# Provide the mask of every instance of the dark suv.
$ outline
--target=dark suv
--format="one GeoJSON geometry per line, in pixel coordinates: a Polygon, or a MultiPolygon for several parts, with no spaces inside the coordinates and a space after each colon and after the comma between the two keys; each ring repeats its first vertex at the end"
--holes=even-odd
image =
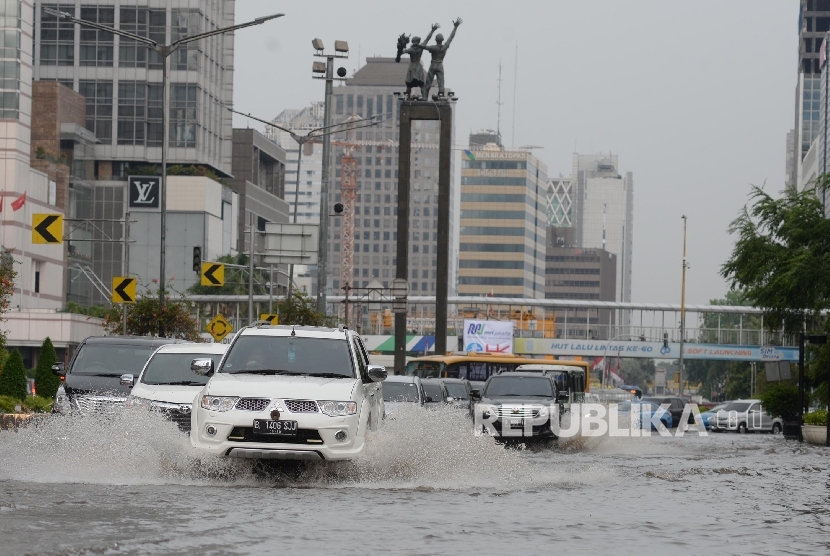
{"type": "Polygon", "coordinates": [[[68,413],[74,411],[87,412],[101,410],[124,405],[134,383],[140,374],[144,365],[155,350],[162,345],[173,343],[186,343],[186,341],[166,338],[121,336],[88,337],[78,346],[67,370],[62,363],[56,363],[52,368],[53,373],[64,378],[56,394],[53,411],[57,413],[68,413]]]}
{"type": "Polygon", "coordinates": [[[550,421],[553,413],[557,410],[561,416],[561,410],[558,390],[554,376],[545,372],[510,372],[493,375],[486,381],[481,393],[481,399],[476,405],[476,426],[481,426],[483,431],[496,435],[502,441],[552,440],[557,438],[550,421]]]}
{"type": "MultiPolygon", "coordinates": [[[[668,411],[672,417],[672,421],[676,427],[680,425],[683,412],[686,405],[691,402],[687,399],[675,396],[666,396],[664,397],[649,397],[643,398],[643,401],[652,402],[658,405],[669,404],[668,411]]],[[[690,412],[688,419],[688,424],[694,424],[694,415],[690,412]]]]}

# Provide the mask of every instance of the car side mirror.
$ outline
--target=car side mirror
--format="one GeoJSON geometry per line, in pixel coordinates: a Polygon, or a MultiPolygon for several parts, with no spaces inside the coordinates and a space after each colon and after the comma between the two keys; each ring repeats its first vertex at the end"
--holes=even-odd
{"type": "Polygon", "coordinates": [[[369,365],[368,368],[367,373],[370,379],[374,382],[381,382],[385,380],[388,375],[386,370],[384,366],[376,365],[369,365]]]}
{"type": "Polygon", "coordinates": [[[470,394],[471,399],[480,399],[481,397],[480,390],[478,389],[471,389],[470,394]]]}
{"type": "Polygon", "coordinates": [[[569,401],[569,393],[567,392],[561,392],[561,390],[558,394],[558,400],[566,402],[569,401]]]}
{"type": "Polygon", "coordinates": [[[132,388],[134,384],[135,378],[133,374],[122,374],[120,377],[120,384],[132,388]]]}
{"type": "Polygon", "coordinates": [[[53,375],[63,378],[65,378],[66,373],[65,372],[65,364],[62,362],[57,362],[52,365],[51,368],[53,375]]]}
{"type": "Polygon", "coordinates": [[[209,358],[201,358],[197,359],[193,359],[191,363],[191,371],[198,375],[204,376],[208,376],[214,372],[213,360],[209,358]]]}

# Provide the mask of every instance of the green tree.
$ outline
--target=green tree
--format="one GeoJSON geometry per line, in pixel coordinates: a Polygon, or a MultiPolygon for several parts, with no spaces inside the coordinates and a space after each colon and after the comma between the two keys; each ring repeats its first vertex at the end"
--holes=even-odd
{"type": "Polygon", "coordinates": [[[60,383],[60,379],[52,373],[51,368],[53,364],[57,362],[57,357],[56,352],[50,338],[46,337],[41,346],[38,357],[38,362],[35,377],[35,385],[38,396],[49,399],[54,398],[60,383]]]}
{"type": "Polygon", "coordinates": [[[297,325],[322,326],[335,326],[337,321],[336,317],[331,317],[321,313],[317,312],[315,300],[306,294],[300,291],[292,290],[292,302],[287,298],[279,302],[278,307],[279,320],[280,324],[297,325]]]}
{"type": "Polygon", "coordinates": [[[780,417],[785,420],[791,420],[797,417],[798,413],[798,388],[794,385],[788,382],[778,382],[768,388],[765,393],[760,396],[763,409],[771,415],[780,417]]]}
{"type": "Polygon", "coordinates": [[[653,359],[630,359],[622,359],[620,374],[627,384],[640,386],[644,392],[646,388],[646,384],[653,384],[656,369],[655,364],[653,359]]]}
{"type": "Polygon", "coordinates": [[[21,401],[25,400],[27,393],[27,383],[25,375],[25,370],[21,354],[16,348],[11,353],[4,368],[0,372],[0,396],[8,396],[21,401]]]}
{"type": "MultiPolygon", "coordinates": [[[[127,310],[127,334],[139,336],[155,336],[185,339],[194,341],[199,339],[198,323],[192,312],[192,304],[182,295],[177,299],[168,296],[162,309],[160,305],[158,292],[147,288],[143,295],[138,296],[136,303],[130,305],[127,310]]],[[[106,316],[103,325],[106,330],[113,334],[121,334],[123,330],[122,311],[123,304],[115,304],[106,316]]]]}
{"type": "Polygon", "coordinates": [[[747,362],[727,362],[728,372],[724,386],[724,391],[727,399],[732,399],[749,398],[751,395],[751,365],[747,362]]]}

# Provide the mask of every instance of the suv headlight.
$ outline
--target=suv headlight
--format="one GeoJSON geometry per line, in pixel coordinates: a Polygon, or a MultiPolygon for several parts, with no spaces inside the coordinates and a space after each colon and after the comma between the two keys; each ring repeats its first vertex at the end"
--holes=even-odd
{"type": "Polygon", "coordinates": [[[239,398],[238,397],[216,396],[203,396],[201,399],[201,407],[208,410],[215,411],[224,412],[232,409],[239,398]]]}
{"type": "Polygon", "coordinates": [[[71,405],[68,397],[63,386],[59,386],[58,390],[57,390],[53,406],[54,411],[61,413],[68,413],[71,409],[71,405]]]}
{"type": "Polygon", "coordinates": [[[348,401],[318,401],[321,412],[329,416],[343,416],[356,414],[357,406],[356,402],[348,401]]]}

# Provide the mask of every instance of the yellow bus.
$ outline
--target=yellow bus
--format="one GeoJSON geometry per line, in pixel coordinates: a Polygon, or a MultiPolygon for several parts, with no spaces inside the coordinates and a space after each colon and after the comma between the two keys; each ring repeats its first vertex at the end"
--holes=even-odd
{"type": "Polygon", "coordinates": [[[579,401],[589,389],[588,379],[589,375],[589,363],[583,361],[540,359],[520,356],[513,354],[496,354],[480,352],[469,352],[465,354],[437,355],[425,356],[411,359],[406,366],[406,374],[427,378],[463,378],[473,382],[482,383],[495,373],[515,371],[519,365],[554,365],[568,376],[556,381],[561,383],[562,388],[567,382],[567,390],[573,394],[574,401],[579,401]]]}

